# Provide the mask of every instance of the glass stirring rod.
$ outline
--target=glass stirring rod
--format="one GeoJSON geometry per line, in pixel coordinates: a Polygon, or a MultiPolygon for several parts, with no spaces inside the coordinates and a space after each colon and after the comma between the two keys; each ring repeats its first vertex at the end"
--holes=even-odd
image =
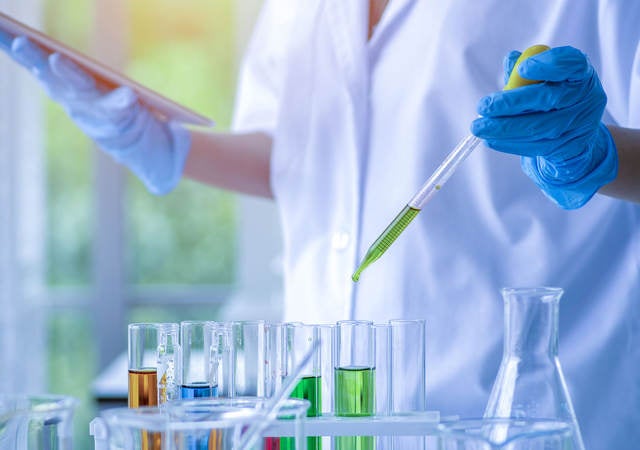
{"type": "MultiPolygon", "coordinates": [[[[352,281],[357,282],[365,268],[381,257],[398,237],[417,215],[430,198],[440,189],[458,167],[482,140],[470,134],[459,142],[457,146],[453,149],[420,189],[374,242],[368,250],[364,258],[352,276],[352,281]]],[[[544,45],[535,45],[526,49],[517,60],[504,90],[508,90],[535,83],[538,81],[521,78],[517,70],[520,63],[529,57],[550,49],[544,45]]]]}

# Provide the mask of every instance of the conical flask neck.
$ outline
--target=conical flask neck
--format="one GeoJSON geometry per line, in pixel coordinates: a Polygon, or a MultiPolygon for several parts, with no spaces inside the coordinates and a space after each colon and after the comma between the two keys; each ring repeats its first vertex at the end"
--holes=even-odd
{"type": "Polygon", "coordinates": [[[505,303],[505,355],[522,357],[529,355],[535,357],[547,356],[553,358],[557,356],[558,350],[558,317],[559,301],[563,291],[557,289],[513,289],[502,291],[505,303]]]}

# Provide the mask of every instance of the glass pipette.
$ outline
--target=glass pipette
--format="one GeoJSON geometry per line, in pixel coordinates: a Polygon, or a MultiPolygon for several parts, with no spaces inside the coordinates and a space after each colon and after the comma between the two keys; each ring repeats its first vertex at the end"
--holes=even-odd
{"type": "MultiPolygon", "coordinates": [[[[357,282],[365,268],[381,257],[417,215],[428,201],[444,184],[458,167],[482,140],[470,134],[459,142],[457,146],[453,149],[420,189],[374,242],[368,250],[364,258],[352,276],[352,281],[357,282]]],[[[544,45],[535,45],[526,49],[517,60],[504,90],[508,90],[525,85],[536,83],[538,81],[521,78],[516,69],[524,59],[550,49],[544,45]]]]}

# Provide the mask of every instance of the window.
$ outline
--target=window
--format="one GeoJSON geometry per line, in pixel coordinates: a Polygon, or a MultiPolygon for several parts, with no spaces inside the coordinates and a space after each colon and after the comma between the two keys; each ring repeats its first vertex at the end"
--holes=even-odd
{"type": "MultiPolygon", "coordinates": [[[[13,173],[7,163],[26,161],[32,172],[0,181],[0,201],[17,205],[26,194],[36,198],[22,215],[0,224],[0,305],[7,311],[17,290],[8,291],[6,280],[20,280],[19,289],[35,292],[33,301],[2,320],[18,322],[29,316],[39,331],[29,341],[47,345],[33,366],[43,379],[40,387],[35,380],[27,390],[44,390],[77,396],[82,402],[76,415],[74,447],[91,448],[87,424],[97,413],[90,385],[100,371],[126,349],[126,323],[136,321],[177,321],[202,317],[210,319],[251,317],[279,317],[279,271],[270,269],[279,250],[280,240],[275,210],[269,202],[235,195],[184,180],[172,194],[158,198],[147,193],[140,182],[93,147],[91,142],[74,126],[59,106],[45,99],[25,72],[12,68],[11,79],[0,73],[0,91],[22,108],[42,109],[42,115],[27,111],[0,125],[0,176],[13,173]],[[20,257],[8,251],[4,243],[35,249],[36,270],[27,275],[14,269],[20,257]],[[9,154],[8,146],[28,147],[17,161],[9,154]],[[31,303],[45,306],[40,323],[32,312],[31,303]],[[247,303],[264,305],[262,309],[252,308],[253,316],[248,315],[247,303]],[[33,230],[21,225],[34,220],[33,230]],[[42,122],[26,118],[43,117],[42,122]],[[29,143],[20,141],[30,135],[29,143]]],[[[20,0],[1,0],[14,6],[7,11],[74,47],[90,53],[102,61],[118,67],[137,80],[217,121],[217,131],[229,129],[239,55],[261,2],[254,0],[45,0],[25,4],[20,0]]],[[[10,337],[0,334],[4,343],[21,338],[17,326],[10,337]]],[[[8,117],[11,111],[0,109],[0,118],[8,117]]],[[[17,353],[2,360],[20,357],[17,353]]]]}

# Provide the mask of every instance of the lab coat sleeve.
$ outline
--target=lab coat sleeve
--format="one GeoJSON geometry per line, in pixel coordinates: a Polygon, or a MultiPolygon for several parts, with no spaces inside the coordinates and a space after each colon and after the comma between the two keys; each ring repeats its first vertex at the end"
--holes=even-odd
{"type": "Polygon", "coordinates": [[[272,135],[275,128],[279,111],[280,95],[282,87],[288,46],[289,30],[293,20],[293,2],[289,0],[265,0],[255,26],[240,68],[232,126],[233,131],[238,132],[264,131],[272,135]]]}

